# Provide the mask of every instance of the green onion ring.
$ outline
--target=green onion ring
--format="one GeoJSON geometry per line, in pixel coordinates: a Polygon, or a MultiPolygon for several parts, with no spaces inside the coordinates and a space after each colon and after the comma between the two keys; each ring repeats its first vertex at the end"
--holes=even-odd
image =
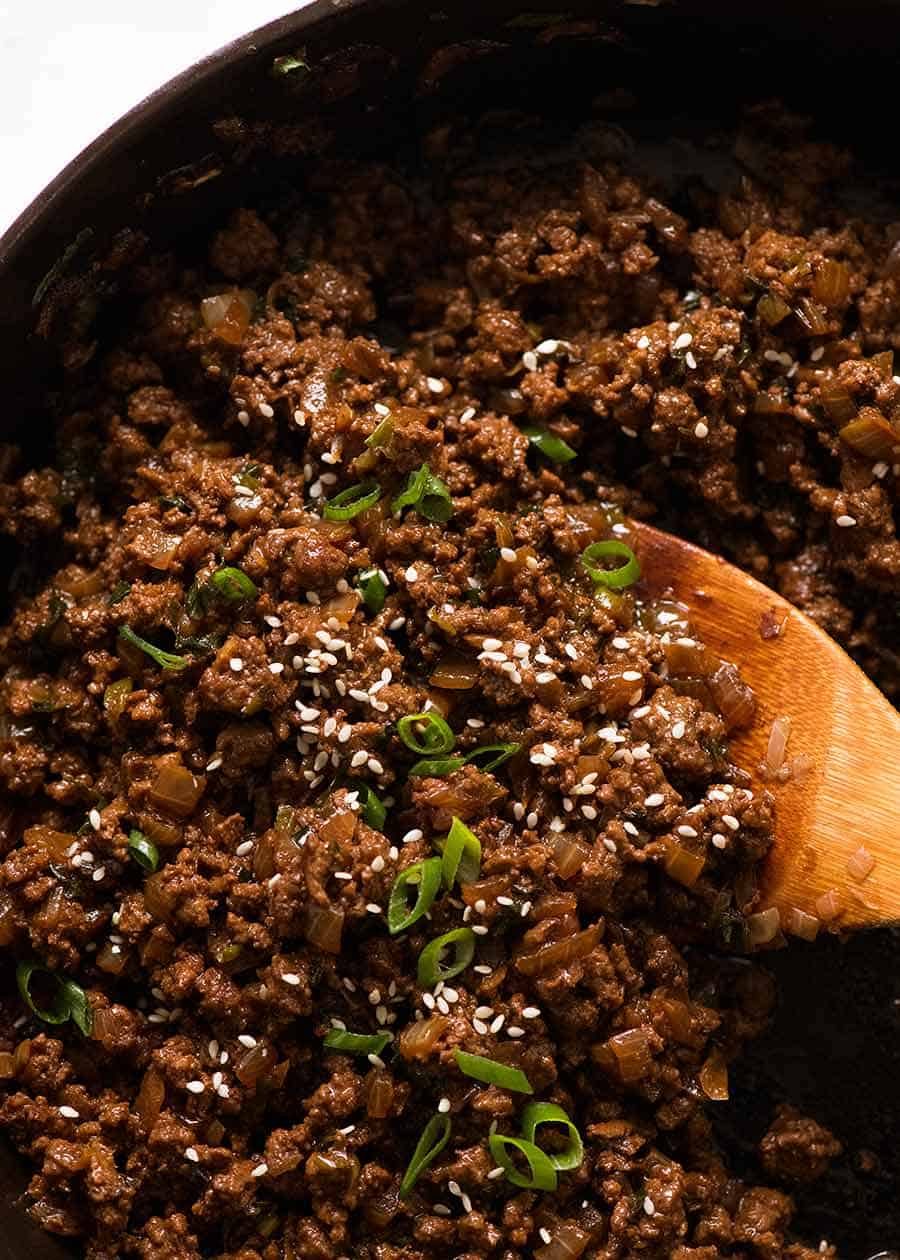
{"type": "Polygon", "coordinates": [[[130,857],[147,872],[156,872],[159,862],[159,853],[156,845],[139,830],[133,829],[129,834],[127,843],[130,857]]]}
{"type": "Polygon", "coordinates": [[[382,609],[384,605],[387,591],[387,587],[381,574],[377,568],[371,568],[361,572],[358,576],[358,586],[365,606],[373,615],[377,615],[382,609]]]}
{"type": "Polygon", "coordinates": [[[548,1157],[554,1168],[560,1171],[568,1171],[579,1167],[583,1159],[583,1141],[578,1129],[564,1110],[555,1104],[542,1102],[528,1104],[522,1114],[522,1133],[524,1138],[534,1143],[537,1128],[542,1124],[550,1123],[564,1125],[569,1133],[570,1141],[566,1149],[559,1154],[547,1152],[548,1157]]]}
{"type": "Polygon", "coordinates": [[[402,742],[412,751],[422,756],[433,756],[448,753],[454,748],[456,740],[454,733],[441,715],[434,710],[403,716],[397,721],[397,733],[402,742]]]}
{"type": "Polygon", "coordinates": [[[418,960],[417,976],[419,985],[430,989],[439,981],[449,981],[464,971],[471,964],[475,950],[475,934],[469,927],[461,927],[434,939],[422,951],[418,960]],[[452,947],[456,951],[453,963],[446,964],[442,962],[442,954],[452,947]]]}
{"type": "Polygon", "coordinates": [[[617,590],[624,589],[637,581],[641,573],[640,565],[633,550],[626,544],[618,540],[605,540],[590,544],[584,551],[580,558],[582,566],[586,569],[595,584],[617,590]],[[602,566],[599,562],[611,558],[620,558],[626,562],[618,567],[609,569],[602,566]]]}
{"type": "Polygon", "coordinates": [[[132,646],[138,648],[150,657],[161,668],[168,671],[178,672],[188,667],[190,663],[186,657],[180,656],[161,649],[139,636],[128,625],[124,625],[119,628],[119,637],[132,646]]]}
{"type": "Polygon", "coordinates": [[[479,878],[481,857],[481,846],[478,838],[459,818],[453,817],[448,835],[443,843],[441,863],[444,886],[450,889],[456,881],[461,884],[473,882],[479,878]]]}
{"type": "Polygon", "coordinates": [[[533,1094],[533,1089],[526,1075],[520,1070],[483,1056],[473,1054],[456,1049],[454,1053],[457,1064],[464,1074],[485,1084],[492,1084],[514,1092],[533,1094]]]}
{"type": "Polygon", "coordinates": [[[452,1128],[450,1116],[437,1112],[429,1121],[421,1135],[402,1179],[399,1194],[400,1199],[406,1198],[419,1178],[429,1167],[445,1147],[450,1137],[452,1128]]]}
{"type": "Polygon", "coordinates": [[[503,1168],[507,1178],[513,1185],[523,1188],[550,1191],[555,1191],[557,1187],[557,1173],[549,1157],[535,1144],[525,1139],[507,1136],[496,1133],[489,1136],[489,1147],[496,1164],[503,1168]],[[517,1151],[527,1160],[530,1171],[530,1178],[525,1176],[518,1171],[511,1157],[507,1152],[507,1147],[517,1151]]]}
{"type": "Polygon", "coordinates": [[[366,482],[350,486],[323,504],[322,514],[325,519],[332,521],[346,521],[354,518],[373,506],[381,497],[381,487],[376,482],[366,482]]]}
{"type": "Polygon", "coordinates": [[[568,443],[545,428],[534,426],[524,427],[522,431],[529,439],[529,445],[553,462],[558,463],[567,463],[576,457],[576,452],[568,443]]]}
{"type": "Polygon", "coordinates": [[[214,572],[210,578],[210,583],[216,595],[230,603],[240,603],[254,599],[258,594],[258,589],[250,577],[239,568],[232,566],[225,566],[214,572]]]}
{"type": "Polygon", "coordinates": [[[365,1034],[360,1034],[333,1028],[325,1035],[323,1045],[330,1049],[355,1054],[367,1055],[372,1054],[379,1056],[391,1039],[391,1033],[365,1034]]]}
{"type": "Polygon", "coordinates": [[[434,901],[440,888],[441,878],[441,858],[433,857],[414,864],[399,873],[391,890],[388,908],[388,928],[392,935],[405,931],[427,913],[434,901]],[[408,905],[407,890],[410,886],[419,888],[416,898],[411,910],[408,905]]]}

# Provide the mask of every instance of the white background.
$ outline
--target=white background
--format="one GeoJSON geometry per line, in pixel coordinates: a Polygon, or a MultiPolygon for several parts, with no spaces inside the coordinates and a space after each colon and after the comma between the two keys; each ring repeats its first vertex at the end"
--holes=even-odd
{"type": "Polygon", "coordinates": [[[157,0],[0,0],[0,234],[66,163],[117,118],[163,82],[205,54],[269,20],[303,7],[305,0],[157,0]]]}

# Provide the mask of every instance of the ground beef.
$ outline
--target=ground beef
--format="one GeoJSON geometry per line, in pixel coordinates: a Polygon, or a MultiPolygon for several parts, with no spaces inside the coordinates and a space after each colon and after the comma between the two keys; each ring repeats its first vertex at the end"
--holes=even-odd
{"type": "MultiPolygon", "coordinates": [[[[727,726],[705,681],[715,667],[691,634],[690,612],[658,592],[594,581],[579,557],[590,543],[631,540],[627,514],[656,520],[724,553],[780,589],[852,650],[890,695],[898,690],[896,490],[900,399],[896,227],[841,218],[822,187],[846,162],[827,147],[798,145],[793,182],[778,195],[750,176],[716,200],[689,189],[675,212],[646,180],[599,157],[474,165],[480,128],[444,135],[414,170],[342,162],[315,166],[288,207],[240,208],[212,234],[207,258],[147,257],[122,287],[118,333],[58,398],[54,466],[28,469],[5,451],[0,526],[22,549],[14,605],[0,630],[2,778],[0,1124],[34,1167],[27,1201],[44,1228],[77,1239],[90,1259],[520,1260],[559,1238],[588,1260],[807,1260],[814,1253],[790,1239],[791,1198],[725,1166],[709,1117],[727,1093],[727,1064],[766,1023],[773,992],[757,966],[720,956],[743,947],[756,867],[772,841],[773,799],[729,762],[727,726]],[[520,1136],[529,1100],[557,1105],[576,1123],[584,1146],[532,1187],[497,1163],[504,1139],[520,1136]],[[452,931],[444,978],[425,968],[429,942],[452,931]],[[419,1136],[447,1139],[402,1188],[419,1136]],[[495,1060],[506,1075],[480,1080],[461,1053],[495,1060]]],[[[824,1128],[786,1107],[761,1143],[761,1177],[781,1184],[816,1178],[841,1148],[824,1128]]],[[[534,1136],[550,1157],[566,1150],[567,1129],[545,1123],[534,1136]]],[[[734,139],[764,151],[772,130],[734,139]]]]}

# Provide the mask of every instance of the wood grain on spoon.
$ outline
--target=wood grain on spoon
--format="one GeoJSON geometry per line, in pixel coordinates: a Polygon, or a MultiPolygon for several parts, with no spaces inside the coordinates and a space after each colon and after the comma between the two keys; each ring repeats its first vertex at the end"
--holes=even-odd
{"type": "Polygon", "coordinates": [[[764,761],[773,720],[786,714],[792,722],[787,756],[806,754],[812,763],[810,772],[783,785],[769,784],[776,801],[776,843],[761,872],[761,909],[775,904],[784,916],[795,907],[815,916],[815,900],[834,889],[844,910],[835,926],[861,926],[900,920],[900,715],[837,643],[786,600],[736,567],[678,538],[639,522],[632,522],[645,582],[650,591],[669,590],[687,606],[698,635],[715,653],[736,664],[756,695],[759,715],[751,728],[731,736],[732,759],[759,780],[757,768],[764,761]],[[851,877],[847,866],[862,845],[876,861],[871,873],[860,882],[851,877]],[[762,627],[781,624],[777,637],[763,638],[762,627]]]}

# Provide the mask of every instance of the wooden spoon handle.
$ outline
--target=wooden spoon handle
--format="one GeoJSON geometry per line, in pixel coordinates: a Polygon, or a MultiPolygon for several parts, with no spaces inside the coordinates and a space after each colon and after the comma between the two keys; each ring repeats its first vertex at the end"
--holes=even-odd
{"type": "Polygon", "coordinates": [[[668,588],[690,607],[691,619],[701,637],[717,654],[736,663],[756,694],[760,712],[752,729],[731,740],[734,761],[758,779],[757,768],[764,761],[773,720],[786,714],[792,721],[788,755],[806,754],[813,764],[810,773],[782,786],[768,784],[776,799],[776,843],[761,873],[762,906],[777,905],[784,915],[794,907],[815,915],[817,900],[834,889],[843,908],[840,926],[861,926],[900,920],[900,714],[832,638],[778,594],[720,558],[642,523],[633,523],[646,582],[655,590],[668,588]],[[876,860],[870,874],[860,882],[847,867],[862,847],[876,860]],[[763,638],[762,627],[780,626],[777,638],[763,638]]]}

